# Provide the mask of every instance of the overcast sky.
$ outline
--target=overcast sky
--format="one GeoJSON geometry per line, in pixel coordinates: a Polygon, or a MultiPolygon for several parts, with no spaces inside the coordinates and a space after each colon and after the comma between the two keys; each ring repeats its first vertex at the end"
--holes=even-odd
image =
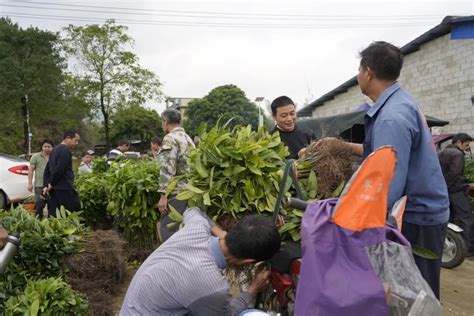
{"type": "MultiPolygon", "coordinates": [[[[0,0],[0,15],[9,17],[23,27],[32,26],[59,32],[67,24],[82,25],[101,22],[110,17],[129,27],[129,33],[135,40],[134,52],[139,56],[141,65],[155,72],[163,83],[163,91],[169,97],[202,97],[217,85],[234,84],[244,90],[249,98],[264,97],[269,100],[283,94],[291,96],[300,109],[307,100],[312,101],[354,76],[358,67],[357,52],[375,40],[383,40],[402,46],[438,24],[446,15],[474,15],[474,1],[434,1],[412,0],[382,1],[286,0],[176,0],[168,1],[152,0],[122,1],[106,0],[58,1],[54,0],[16,1],[0,0]]],[[[164,108],[159,105],[154,105],[159,111],[164,108]]]]}

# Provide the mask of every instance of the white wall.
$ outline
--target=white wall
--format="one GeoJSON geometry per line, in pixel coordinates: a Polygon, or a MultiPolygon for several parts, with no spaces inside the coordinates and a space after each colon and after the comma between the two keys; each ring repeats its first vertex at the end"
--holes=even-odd
{"type": "MultiPolygon", "coordinates": [[[[471,102],[471,97],[474,93],[474,40],[450,40],[450,34],[421,45],[420,50],[405,56],[403,69],[399,81],[418,101],[422,110],[425,114],[449,121],[449,125],[434,130],[435,134],[454,132],[466,132],[474,136],[474,107],[471,102]]],[[[320,107],[316,108],[313,112],[313,117],[323,117],[352,111],[369,98],[362,95],[358,86],[353,86],[345,93],[340,94],[320,107]]]]}

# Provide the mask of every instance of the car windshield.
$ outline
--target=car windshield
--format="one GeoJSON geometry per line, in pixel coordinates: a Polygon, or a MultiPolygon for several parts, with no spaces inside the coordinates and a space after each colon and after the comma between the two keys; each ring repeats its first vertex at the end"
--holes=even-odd
{"type": "Polygon", "coordinates": [[[0,154],[0,158],[3,158],[9,160],[13,162],[22,162],[20,163],[28,162],[28,161],[18,157],[10,155],[4,154],[0,154]]]}

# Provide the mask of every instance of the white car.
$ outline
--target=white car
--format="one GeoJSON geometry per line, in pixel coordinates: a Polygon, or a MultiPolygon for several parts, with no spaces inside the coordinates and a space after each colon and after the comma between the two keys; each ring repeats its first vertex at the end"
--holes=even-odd
{"type": "Polygon", "coordinates": [[[29,161],[10,155],[0,154],[0,209],[4,209],[9,203],[14,202],[21,201],[33,195],[33,193],[28,191],[28,175],[29,161]]]}

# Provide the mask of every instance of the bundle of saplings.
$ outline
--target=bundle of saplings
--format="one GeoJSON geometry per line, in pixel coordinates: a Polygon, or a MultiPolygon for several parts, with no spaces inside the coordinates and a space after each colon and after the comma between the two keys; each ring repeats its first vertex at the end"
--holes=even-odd
{"type": "Polygon", "coordinates": [[[156,205],[159,200],[158,188],[159,176],[159,166],[156,161],[146,160],[128,161],[113,162],[107,173],[106,182],[108,201],[107,210],[109,214],[113,216],[116,224],[123,233],[123,237],[130,243],[130,250],[144,250],[143,256],[145,257],[156,247],[157,241],[157,236],[156,225],[159,215],[156,205]]]}
{"type": "Polygon", "coordinates": [[[108,198],[106,185],[107,187],[106,171],[101,168],[95,168],[101,166],[103,159],[102,159],[96,164],[94,161],[94,168],[92,173],[85,173],[80,175],[76,178],[75,185],[77,191],[81,199],[82,209],[82,216],[84,219],[86,224],[94,229],[103,228],[111,228],[112,220],[110,216],[107,212],[108,198]]]}
{"type": "Polygon", "coordinates": [[[335,192],[342,183],[346,183],[352,175],[353,171],[353,163],[352,152],[350,145],[341,140],[334,138],[327,138],[320,141],[311,143],[307,148],[304,156],[298,160],[298,179],[307,179],[311,171],[314,171],[317,179],[317,192],[318,198],[326,198],[333,197],[335,192]]]}
{"type": "Polygon", "coordinates": [[[50,315],[85,315],[87,308],[87,300],[80,294],[72,290],[62,279],[64,273],[63,264],[65,258],[81,251],[82,247],[82,240],[87,233],[85,226],[80,222],[80,213],[70,213],[62,208],[57,213],[57,217],[40,220],[34,215],[19,207],[8,211],[0,212],[0,224],[9,232],[17,231],[20,235],[20,245],[17,253],[9,263],[5,272],[0,275],[0,311],[8,310],[7,315],[16,315],[20,314],[31,315],[41,314],[50,315]]]}
{"type": "MultiPolygon", "coordinates": [[[[345,184],[351,178],[353,171],[353,159],[351,149],[349,145],[342,141],[334,138],[329,138],[322,141],[311,143],[307,148],[304,156],[298,160],[297,164],[298,174],[298,180],[307,201],[311,201],[335,197],[339,196],[345,184]]],[[[287,232],[294,241],[300,240],[300,229],[303,211],[291,209],[284,212],[285,224],[280,227],[280,233],[285,234],[287,232]]]]}
{"type": "Polygon", "coordinates": [[[261,128],[257,131],[252,131],[250,126],[244,127],[238,126],[231,130],[224,126],[218,124],[207,132],[202,127],[200,134],[201,141],[198,148],[191,153],[190,160],[191,171],[186,177],[188,181],[187,189],[179,194],[176,198],[188,200],[189,206],[198,206],[227,229],[232,225],[221,222],[229,219],[233,222],[245,214],[271,214],[274,208],[279,187],[282,171],[288,151],[286,147],[280,140],[277,134],[271,135],[261,128]]]}

